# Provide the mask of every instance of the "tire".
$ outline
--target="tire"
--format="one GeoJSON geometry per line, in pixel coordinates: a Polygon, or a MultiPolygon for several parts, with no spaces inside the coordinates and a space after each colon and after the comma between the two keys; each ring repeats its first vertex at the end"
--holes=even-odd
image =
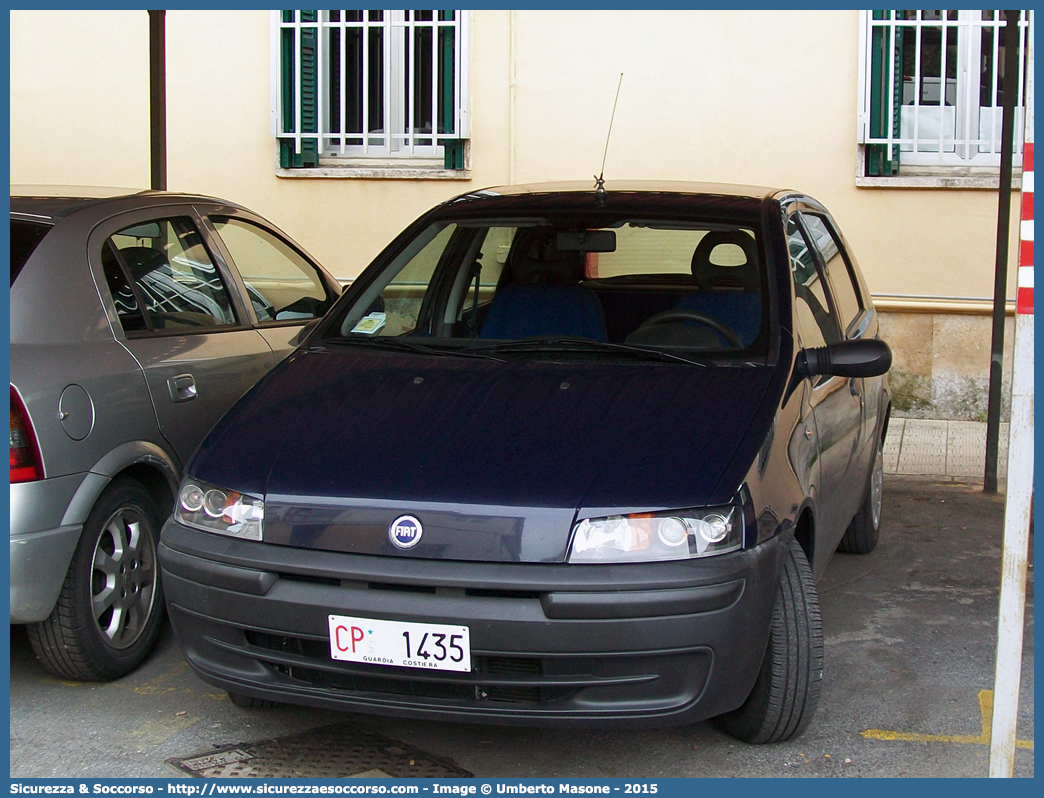
{"type": "Polygon", "coordinates": [[[266,709],[278,706],[277,702],[270,700],[251,697],[229,691],[227,692],[230,702],[237,707],[245,709],[266,709]]]}
{"type": "Polygon", "coordinates": [[[867,554],[874,550],[879,539],[881,515],[883,500],[883,458],[882,447],[878,446],[863,502],[847,528],[838,546],[838,552],[856,554],[867,554]]]}
{"type": "Polygon", "coordinates": [[[811,721],[819,702],[823,665],[823,638],[818,597],[810,567],[803,551],[797,541],[791,541],[782,572],[774,607],[768,643],[757,679],[748,698],[740,708],[718,718],[718,723],[727,733],[745,742],[758,744],[780,742],[800,735],[811,721]]]}
{"type": "Polygon", "coordinates": [[[156,550],[160,526],[160,512],[147,490],[135,480],[125,479],[112,482],[100,496],[87,519],[56,604],[48,619],[26,627],[33,651],[45,669],[57,677],[83,681],[108,681],[128,674],[145,659],[158,638],[165,609],[156,550]]]}

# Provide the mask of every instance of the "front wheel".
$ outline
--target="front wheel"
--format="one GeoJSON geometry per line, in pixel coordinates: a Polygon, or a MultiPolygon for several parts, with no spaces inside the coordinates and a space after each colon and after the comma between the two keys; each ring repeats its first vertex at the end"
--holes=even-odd
{"type": "Polygon", "coordinates": [[[87,681],[106,681],[128,674],[146,658],[158,636],[165,609],[156,552],[160,525],[160,513],[149,493],[137,481],[122,479],[109,484],[88,516],[56,604],[49,617],[42,622],[28,625],[27,632],[34,652],[45,669],[58,677],[87,681]]]}
{"type": "Polygon", "coordinates": [[[759,674],[750,694],[741,708],[717,718],[719,725],[729,734],[746,742],[759,744],[784,741],[801,734],[810,722],[818,705],[823,671],[823,638],[818,597],[809,563],[799,543],[791,541],[782,571],[775,601],[768,643],[759,674]]]}

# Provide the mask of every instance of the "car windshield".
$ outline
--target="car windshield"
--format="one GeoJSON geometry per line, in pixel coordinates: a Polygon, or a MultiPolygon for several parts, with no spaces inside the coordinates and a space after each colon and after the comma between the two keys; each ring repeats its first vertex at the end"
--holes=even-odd
{"type": "Polygon", "coordinates": [[[767,351],[766,277],[758,228],[752,223],[607,217],[604,213],[586,218],[577,214],[528,218],[442,219],[420,229],[378,272],[364,274],[323,334],[326,342],[364,343],[371,347],[391,345],[382,339],[400,339],[430,351],[481,351],[515,357],[541,352],[570,353],[605,358],[631,357],[644,352],[665,363],[713,359],[749,359],[767,351]]]}

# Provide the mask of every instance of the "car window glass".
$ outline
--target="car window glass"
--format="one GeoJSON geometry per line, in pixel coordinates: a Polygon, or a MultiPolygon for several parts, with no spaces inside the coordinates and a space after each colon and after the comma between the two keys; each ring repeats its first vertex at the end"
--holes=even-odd
{"type": "MultiPolygon", "coordinates": [[[[612,252],[587,253],[587,276],[594,278],[608,278],[629,275],[668,274],[691,275],[693,255],[700,241],[706,234],[707,230],[683,229],[651,229],[645,226],[633,224],[624,224],[615,229],[616,250],[612,252]]],[[[717,247],[713,257],[719,262],[731,259],[743,263],[743,254],[738,246],[723,244],[717,247]]]]}
{"type": "Polygon", "coordinates": [[[794,217],[789,217],[787,230],[789,251],[796,298],[796,322],[804,347],[816,347],[838,342],[840,338],[812,252],[794,217]]]}
{"type": "Polygon", "coordinates": [[[343,324],[342,334],[359,333],[382,336],[396,336],[409,333],[416,329],[422,305],[433,275],[458,225],[451,224],[431,227],[411,244],[382,275],[383,285],[379,283],[364,295],[366,299],[365,314],[350,314],[343,324]]]}
{"type": "Polygon", "coordinates": [[[828,280],[831,287],[843,328],[847,328],[863,308],[852,278],[851,268],[846,261],[843,248],[840,244],[836,233],[826,219],[817,215],[806,213],[802,214],[824,263],[828,280]]]}
{"type": "Polygon", "coordinates": [[[259,322],[303,320],[315,318],[326,312],[331,302],[316,268],[285,242],[270,232],[254,224],[236,218],[216,217],[212,220],[242,277],[259,322]]]}
{"type": "Polygon", "coordinates": [[[479,300],[481,304],[491,301],[494,290],[500,278],[507,260],[513,238],[517,228],[513,227],[490,227],[483,240],[479,256],[479,260],[481,264],[480,277],[480,291],[479,300]]]}
{"type": "Polygon", "coordinates": [[[29,257],[46,234],[52,229],[52,225],[12,219],[10,225],[11,238],[10,242],[11,252],[11,285],[13,286],[18,275],[29,257]]]}
{"type": "Polygon", "coordinates": [[[112,236],[109,241],[143,301],[150,328],[154,330],[193,329],[235,325],[236,321],[227,289],[190,219],[180,217],[140,223],[124,229],[112,236]]]}
{"type": "Polygon", "coordinates": [[[102,254],[102,264],[108,288],[116,310],[118,318],[125,332],[140,331],[147,329],[147,324],[144,316],[139,306],[137,298],[119,261],[111,242],[106,242],[102,254]]]}

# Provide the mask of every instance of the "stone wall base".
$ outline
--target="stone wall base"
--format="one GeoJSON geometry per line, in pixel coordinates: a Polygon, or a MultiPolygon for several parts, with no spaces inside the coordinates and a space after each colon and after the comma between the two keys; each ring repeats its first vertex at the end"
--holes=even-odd
{"type": "MultiPolygon", "coordinates": [[[[972,314],[879,311],[882,338],[893,348],[893,364],[890,374],[890,383],[893,395],[893,414],[901,417],[985,421],[987,413],[992,321],[989,316],[972,314]]],[[[1012,356],[1015,319],[1008,315],[1005,325],[1002,387],[1002,420],[1007,421],[1010,414],[1012,356]]]]}

